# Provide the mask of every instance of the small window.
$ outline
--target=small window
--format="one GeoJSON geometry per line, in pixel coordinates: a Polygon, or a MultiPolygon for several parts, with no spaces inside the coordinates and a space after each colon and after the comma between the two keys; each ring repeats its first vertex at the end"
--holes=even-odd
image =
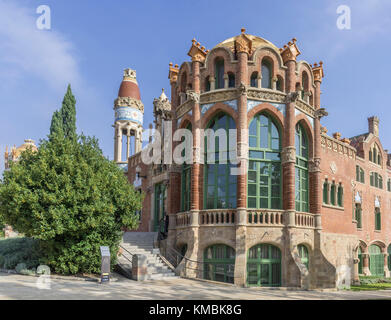
{"type": "Polygon", "coordinates": [[[235,86],[235,75],[233,73],[229,72],[228,75],[228,87],[230,88],[234,88],[235,86]]]}
{"type": "Polygon", "coordinates": [[[253,72],[251,76],[251,78],[250,83],[251,87],[258,87],[258,72],[253,72]]]}
{"type": "Polygon", "coordinates": [[[357,203],[355,205],[355,219],[357,223],[357,228],[360,229],[362,228],[362,213],[361,204],[357,203]]]}
{"type": "Polygon", "coordinates": [[[224,88],[224,60],[221,58],[216,58],[215,63],[215,87],[216,89],[220,89],[224,88]]]}
{"type": "Polygon", "coordinates": [[[323,185],[323,203],[325,204],[329,204],[329,184],[327,179],[326,179],[323,185]]]}
{"type": "Polygon", "coordinates": [[[387,191],[390,192],[391,192],[391,179],[388,179],[387,186],[387,191]]]}
{"type": "Polygon", "coordinates": [[[277,78],[276,89],[279,91],[283,91],[283,82],[281,77],[279,77],[277,78]]]}
{"type": "Polygon", "coordinates": [[[302,263],[306,266],[307,270],[309,270],[309,256],[307,247],[304,245],[300,244],[299,246],[298,244],[298,250],[300,258],[302,263]]]}

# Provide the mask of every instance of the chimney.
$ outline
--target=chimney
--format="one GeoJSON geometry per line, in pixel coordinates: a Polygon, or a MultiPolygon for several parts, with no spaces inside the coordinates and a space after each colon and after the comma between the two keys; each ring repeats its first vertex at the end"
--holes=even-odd
{"type": "Polygon", "coordinates": [[[376,137],[379,137],[379,118],[375,116],[371,116],[373,117],[368,118],[368,122],[369,132],[370,133],[374,134],[376,137]]]}

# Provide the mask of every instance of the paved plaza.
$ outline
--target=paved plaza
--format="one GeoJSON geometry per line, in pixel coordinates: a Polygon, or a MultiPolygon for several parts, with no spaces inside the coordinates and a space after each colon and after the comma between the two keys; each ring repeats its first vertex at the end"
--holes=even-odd
{"type": "Polygon", "coordinates": [[[324,299],[332,300],[347,299],[391,299],[391,291],[372,291],[368,292],[334,291],[323,292],[319,291],[295,291],[279,289],[257,288],[242,288],[229,285],[184,279],[179,279],[139,282],[129,280],[116,274],[116,281],[103,285],[96,282],[84,281],[51,279],[50,289],[39,289],[36,282],[37,278],[28,276],[0,273],[0,299],[22,299],[71,300],[75,299],[92,300],[99,299],[103,300],[118,299],[159,299],[170,300],[213,299],[217,300],[244,299],[258,299],[262,300],[279,299],[303,300],[324,299]]]}

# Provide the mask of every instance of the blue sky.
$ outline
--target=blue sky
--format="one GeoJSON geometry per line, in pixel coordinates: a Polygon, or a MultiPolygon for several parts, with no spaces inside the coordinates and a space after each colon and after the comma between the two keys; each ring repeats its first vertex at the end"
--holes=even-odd
{"type": "Polygon", "coordinates": [[[338,131],[345,137],[350,137],[367,131],[367,117],[373,115],[381,117],[380,133],[384,148],[391,148],[391,127],[387,122],[391,116],[388,87],[391,68],[389,63],[391,19],[391,1],[373,0],[351,1],[345,0],[311,1],[307,0],[205,1],[183,1],[83,0],[0,0],[0,152],[0,172],[4,167],[3,154],[6,145],[21,145],[26,137],[37,141],[48,134],[52,112],[60,107],[67,83],[71,83],[77,100],[77,131],[97,137],[106,156],[113,157],[113,102],[117,95],[123,71],[127,67],[137,70],[137,76],[145,109],[144,124],[145,129],[152,120],[152,100],[159,96],[162,88],[169,92],[168,71],[169,62],[180,64],[189,60],[187,53],[194,37],[209,49],[224,40],[240,33],[240,28],[245,27],[248,33],[262,37],[281,47],[295,36],[302,54],[298,57],[311,63],[323,61],[325,76],[322,86],[321,104],[329,111],[329,116],[321,123],[329,129],[329,134],[338,131]],[[40,5],[48,5],[51,9],[52,30],[48,31],[36,29],[36,8],[40,5]],[[340,4],[348,5],[351,9],[351,30],[339,30],[336,25],[338,15],[336,11],[340,4]]]}

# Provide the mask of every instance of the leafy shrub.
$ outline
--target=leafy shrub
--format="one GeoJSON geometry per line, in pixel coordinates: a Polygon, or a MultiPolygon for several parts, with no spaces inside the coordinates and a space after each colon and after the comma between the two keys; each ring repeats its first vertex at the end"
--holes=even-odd
{"type": "Polygon", "coordinates": [[[29,275],[36,275],[35,268],[31,269],[28,269],[25,263],[20,263],[15,267],[15,271],[20,274],[29,275]]]}
{"type": "Polygon", "coordinates": [[[36,268],[39,264],[39,259],[40,255],[39,245],[38,241],[33,239],[27,238],[10,238],[0,240],[0,268],[9,269],[15,269],[18,264],[24,264],[25,269],[36,268]]]}

